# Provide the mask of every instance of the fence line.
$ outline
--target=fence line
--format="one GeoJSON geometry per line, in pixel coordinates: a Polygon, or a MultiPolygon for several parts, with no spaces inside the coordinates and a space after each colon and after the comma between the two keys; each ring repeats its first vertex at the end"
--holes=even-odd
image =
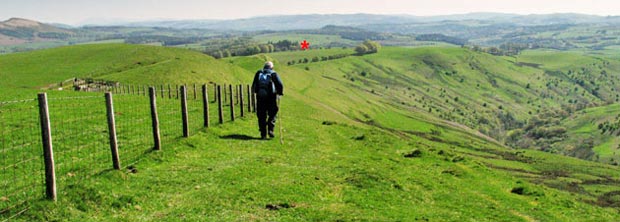
{"type": "MultiPolygon", "coordinates": [[[[24,212],[32,201],[46,197],[51,199],[62,198],[56,194],[56,189],[61,190],[67,189],[68,184],[75,183],[109,169],[119,169],[133,165],[147,152],[160,149],[165,145],[178,138],[190,136],[212,125],[209,116],[217,111],[221,124],[225,123],[222,115],[230,115],[232,122],[236,113],[244,113],[243,85],[237,85],[233,91],[233,84],[227,84],[226,101],[222,101],[222,85],[213,84],[213,100],[210,100],[208,84],[186,84],[165,89],[163,84],[149,87],[142,85],[127,85],[118,83],[110,85],[106,83],[105,87],[100,88],[108,92],[96,95],[49,97],[45,94],[39,94],[40,100],[32,99],[0,102],[0,165],[0,220],[12,218],[24,212]],[[227,102],[231,109],[223,110],[222,106],[227,102]],[[216,102],[219,106],[209,106],[216,102]]],[[[248,89],[248,112],[254,96],[248,89]]]]}

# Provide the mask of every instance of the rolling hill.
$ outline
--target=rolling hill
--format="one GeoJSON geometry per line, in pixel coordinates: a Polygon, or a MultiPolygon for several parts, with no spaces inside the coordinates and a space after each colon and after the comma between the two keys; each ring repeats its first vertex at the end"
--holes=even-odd
{"type": "MultiPolygon", "coordinates": [[[[385,117],[385,112],[367,98],[373,98],[401,111],[394,115],[441,119],[479,133],[512,147],[536,149],[594,160],[598,152],[611,153],[617,158],[616,147],[592,149],[596,152],[577,152],[570,144],[560,143],[570,136],[560,122],[571,118],[583,109],[601,106],[616,102],[618,98],[620,63],[612,59],[565,52],[529,51],[516,58],[495,56],[462,48],[427,48],[411,49],[395,47],[386,47],[380,53],[364,56],[347,55],[347,49],[334,49],[261,54],[261,58],[274,60],[280,69],[296,78],[307,79],[306,75],[319,76],[323,83],[310,86],[294,86],[315,95],[348,93],[345,102],[335,99],[323,102],[345,114],[363,122],[374,122],[385,117]],[[546,119],[549,115],[557,119],[553,124],[535,120],[546,119]],[[331,55],[345,55],[346,57],[333,60],[323,60],[331,55]],[[325,85],[340,85],[326,89],[315,87],[325,85]],[[319,62],[299,63],[302,59],[315,60],[319,62]],[[359,106],[367,107],[369,111],[362,111],[359,106]],[[348,91],[348,87],[359,91],[348,91]]],[[[145,79],[159,83],[181,84],[191,82],[234,82],[239,80],[248,81],[260,62],[251,62],[252,66],[244,70],[245,57],[216,60],[200,53],[183,50],[120,44],[112,45],[103,44],[78,46],[5,56],[0,61],[0,75],[9,80],[4,87],[8,89],[29,88],[33,90],[46,87],[59,81],[77,77],[84,77],[113,80],[125,83],[140,83],[145,79]],[[153,75],[152,72],[165,73],[169,75],[153,75]],[[64,67],[53,67],[63,61],[64,67]],[[24,67],[23,63],[38,64],[24,67]],[[43,79],[39,73],[47,73],[43,79]],[[112,60],[110,53],[117,54],[112,60]]],[[[2,97],[7,100],[20,98],[8,90],[2,97]]],[[[598,147],[605,143],[596,141],[593,146],[598,147]]],[[[613,163],[612,159],[606,158],[604,162],[613,163]]]]}
{"type": "Polygon", "coordinates": [[[315,50],[266,54],[217,60],[205,55],[187,50],[137,45],[103,44],[77,46],[0,56],[0,76],[4,81],[2,91],[12,91],[12,98],[31,97],[39,87],[74,77],[92,77],[139,84],[156,84],[194,82],[247,83],[265,60],[274,60],[286,86],[280,122],[284,127],[284,143],[251,140],[256,134],[254,117],[241,118],[233,123],[209,128],[190,138],[176,141],[168,150],[146,154],[141,162],[131,167],[139,171],[104,171],[94,177],[66,179],[67,188],[57,204],[39,200],[21,219],[28,220],[276,220],[287,221],[334,220],[509,221],[557,221],[618,220],[619,167],[533,150],[515,150],[503,145],[509,132],[520,129],[520,125],[553,109],[575,108],[574,113],[589,112],[588,107],[604,105],[615,100],[618,61],[575,54],[535,51],[517,57],[498,57],[461,48],[409,48],[385,47],[379,53],[291,65],[286,65],[289,61],[344,53],[342,49],[315,50]],[[598,81],[578,84],[586,76],[598,81]]]}
{"type": "Polygon", "coordinates": [[[386,28],[397,28],[402,25],[419,24],[438,24],[442,22],[470,22],[474,21],[484,23],[510,23],[519,25],[530,26],[557,24],[576,24],[607,23],[616,23],[620,22],[620,17],[610,17],[570,13],[520,15],[516,14],[496,13],[481,13],[429,16],[399,15],[357,14],[317,14],[295,15],[271,15],[240,19],[224,20],[191,20],[169,21],[157,21],[116,23],[113,25],[120,25],[156,27],[187,28],[203,28],[225,30],[255,31],[260,30],[285,30],[308,29],[315,29],[330,25],[345,26],[366,27],[374,25],[386,28]]]}
{"type": "Polygon", "coordinates": [[[66,29],[56,27],[56,26],[45,24],[35,21],[19,18],[12,18],[8,20],[0,22],[0,45],[13,45],[25,43],[33,43],[52,40],[53,39],[64,39],[75,33],[73,31],[66,29]]]}

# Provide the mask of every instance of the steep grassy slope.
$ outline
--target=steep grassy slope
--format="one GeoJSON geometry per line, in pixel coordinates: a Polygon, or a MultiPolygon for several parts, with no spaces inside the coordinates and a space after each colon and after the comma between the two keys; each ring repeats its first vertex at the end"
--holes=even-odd
{"type": "MultiPolygon", "coordinates": [[[[476,112],[496,114],[499,105],[505,105],[504,111],[514,111],[516,118],[526,118],[535,105],[512,104],[511,90],[528,95],[526,84],[529,76],[510,78],[508,74],[543,72],[533,67],[511,65],[510,59],[493,57],[458,49],[410,49],[388,48],[378,54],[352,57],[315,63],[287,66],[280,60],[311,56],[314,51],[273,54],[217,60],[197,54],[192,63],[161,62],[156,65],[98,73],[94,76],[150,85],[174,77],[179,83],[194,77],[190,70],[170,77],[171,70],[185,70],[189,66],[210,68],[198,80],[233,81],[246,82],[266,59],[274,59],[286,87],[280,122],[284,127],[284,146],[276,140],[258,142],[254,116],[243,118],[234,123],[213,127],[185,140],[176,141],[163,151],[146,154],[144,159],[127,171],[104,171],[89,179],[76,177],[65,179],[58,204],[40,201],[20,220],[219,220],[300,221],[323,220],[359,220],[382,221],[389,220],[474,221],[619,221],[620,168],[532,150],[515,151],[504,147],[467,126],[446,119],[458,109],[484,107],[476,112]],[[457,61],[471,57],[473,66],[490,71],[484,75],[457,61]],[[234,74],[216,72],[220,66],[232,70],[234,74]],[[456,95],[459,102],[442,103],[456,95]],[[431,102],[436,106],[429,113],[427,109],[431,102]],[[495,87],[487,78],[493,78],[499,87],[495,87]],[[495,95],[489,96],[475,84],[495,95]],[[444,71],[458,71],[449,76],[444,71]],[[458,77],[467,78],[462,83],[458,77]]],[[[184,58],[195,53],[182,50],[139,46],[101,45],[61,49],[66,57],[78,57],[92,47],[103,52],[135,47],[138,51],[153,50],[150,54],[120,58],[111,51],[108,59],[100,58],[101,67],[118,67],[110,64],[133,64],[146,58],[184,58]]],[[[75,63],[76,70],[89,70],[98,66],[90,63],[75,63]]],[[[63,63],[45,65],[51,70],[59,69],[63,63]]],[[[48,78],[53,82],[66,77],[60,75],[48,78]]],[[[56,56],[50,51],[41,51],[41,55],[56,56]]],[[[31,70],[44,69],[33,62],[31,70]]],[[[20,60],[14,60],[14,67],[20,67],[20,60]]],[[[560,103],[546,98],[552,106],[560,103]]],[[[33,81],[30,87],[45,84],[33,81]]],[[[91,74],[83,71],[82,78],[91,74]]]]}
{"type": "Polygon", "coordinates": [[[612,105],[586,109],[578,112],[562,121],[561,125],[567,129],[567,139],[554,145],[561,147],[569,147],[569,150],[575,150],[579,152],[586,152],[583,150],[593,150],[595,154],[592,159],[599,161],[618,165],[618,158],[620,154],[620,140],[618,137],[619,129],[620,105],[614,104],[612,105]]]}
{"type": "MultiPolygon", "coordinates": [[[[618,61],[605,58],[585,56],[581,54],[544,51],[529,51],[518,57],[498,57],[459,48],[424,48],[412,49],[387,47],[376,54],[361,56],[351,56],[341,59],[304,64],[296,64],[291,67],[303,69],[308,73],[321,76],[351,87],[362,89],[368,92],[365,97],[376,96],[401,110],[413,110],[467,126],[515,147],[542,149],[587,158],[570,152],[565,152],[570,147],[550,145],[567,135],[546,134],[541,138],[531,138],[530,133],[522,129],[535,119],[549,112],[559,112],[565,118],[576,111],[589,107],[602,105],[614,102],[619,98],[620,65],[618,61]]],[[[277,53],[268,55],[281,62],[329,54],[329,50],[277,53]]],[[[382,118],[383,112],[358,113],[358,116],[367,116],[366,120],[382,118]]],[[[335,50],[331,54],[338,54],[335,50]]]]}

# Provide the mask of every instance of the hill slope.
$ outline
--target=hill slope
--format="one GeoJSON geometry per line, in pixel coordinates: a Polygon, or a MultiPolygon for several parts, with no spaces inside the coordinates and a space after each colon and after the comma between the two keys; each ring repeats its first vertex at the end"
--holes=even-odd
{"type": "MultiPolygon", "coordinates": [[[[324,220],[409,220],[543,221],[618,220],[618,192],[620,188],[620,171],[617,167],[531,150],[510,150],[458,121],[475,119],[467,116],[450,119],[450,108],[481,112],[496,113],[499,105],[506,105],[505,110],[514,111],[514,118],[527,118],[533,106],[509,95],[514,92],[534,96],[525,87],[529,80],[536,81],[536,75],[512,76],[522,72],[543,74],[544,70],[528,66],[511,65],[509,59],[479,54],[460,49],[410,49],[388,48],[375,55],[355,56],[315,63],[286,66],[287,61],[331,51],[315,51],[280,53],[220,60],[185,50],[155,47],[119,45],[92,45],[62,48],[0,57],[0,75],[16,76],[4,84],[26,96],[32,92],[15,86],[36,88],[46,81],[53,83],[68,77],[95,77],[144,84],[160,84],[172,81],[247,82],[266,59],[276,60],[276,69],[282,76],[286,89],[282,102],[281,123],[284,127],[284,146],[276,141],[256,141],[255,117],[247,117],[230,124],[216,126],[186,140],[178,140],[167,150],[148,154],[130,171],[104,171],[92,178],[67,178],[60,203],[38,202],[22,219],[28,220],[278,220],[293,221],[324,220]],[[497,96],[487,96],[484,91],[474,90],[477,84],[497,96]],[[196,74],[191,72],[194,67],[201,68],[196,74]],[[426,111],[432,101],[432,112],[426,111]],[[36,81],[38,74],[46,77],[36,81]],[[495,79],[496,88],[488,78],[495,79]]],[[[547,98],[539,103],[555,105],[561,103],[547,98]]],[[[489,121],[489,128],[503,123],[489,121]]]]}
{"type": "MultiPolygon", "coordinates": [[[[595,155],[580,155],[564,144],[554,144],[567,138],[559,123],[549,124],[537,124],[536,119],[544,119],[550,115],[557,116],[558,122],[585,108],[605,105],[618,101],[620,86],[620,63],[616,60],[603,57],[586,56],[576,53],[545,51],[527,51],[517,58],[509,57],[499,57],[460,48],[419,48],[413,49],[386,47],[380,53],[363,56],[351,56],[341,59],[301,64],[297,63],[290,68],[302,69],[309,75],[318,75],[331,81],[366,92],[361,97],[374,97],[400,110],[407,110],[409,115],[433,116],[474,129],[512,147],[537,149],[590,159],[595,155]]],[[[269,55],[282,64],[329,55],[330,50],[320,50],[315,52],[295,52],[277,53],[269,55]]],[[[348,108],[345,112],[365,121],[375,121],[384,117],[386,112],[382,109],[366,112],[358,109],[348,108]]],[[[343,107],[356,107],[351,104],[361,104],[357,101],[343,107]]],[[[331,88],[313,90],[317,93],[331,88]]],[[[333,54],[338,54],[338,50],[331,50],[333,54]]]]}
{"type": "Polygon", "coordinates": [[[73,32],[69,30],[60,28],[53,26],[30,20],[18,18],[12,18],[2,22],[0,22],[0,45],[12,45],[30,42],[37,42],[44,41],[47,39],[56,39],[69,37],[73,32]]]}
{"type": "Polygon", "coordinates": [[[241,80],[248,82],[252,77],[241,69],[198,52],[172,48],[119,44],[102,44],[100,45],[81,45],[0,56],[0,78],[7,80],[0,83],[3,92],[0,96],[0,100],[9,100],[27,98],[32,98],[31,92],[52,85],[56,85],[61,81],[77,77],[84,78],[104,78],[125,83],[135,83],[147,81],[151,84],[174,84],[207,82],[235,82],[241,80]],[[22,89],[31,90],[24,94],[22,89]]]}

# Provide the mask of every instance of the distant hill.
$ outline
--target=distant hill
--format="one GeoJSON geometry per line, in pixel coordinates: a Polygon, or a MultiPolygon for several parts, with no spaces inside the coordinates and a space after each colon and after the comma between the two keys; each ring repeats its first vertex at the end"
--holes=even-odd
{"type": "Polygon", "coordinates": [[[382,23],[403,23],[416,21],[415,17],[398,15],[383,15],[361,14],[309,14],[307,15],[283,15],[256,17],[231,20],[189,20],[173,21],[141,22],[131,23],[125,24],[131,26],[149,26],[183,28],[220,29],[221,30],[240,30],[245,31],[268,30],[273,30],[277,31],[284,30],[311,29],[317,29],[328,25],[347,26],[357,26],[365,24],[382,23]]]}
{"type": "Polygon", "coordinates": [[[2,22],[0,22],[0,45],[11,45],[32,42],[37,42],[46,41],[52,39],[65,39],[74,34],[71,30],[58,27],[31,20],[19,18],[12,18],[2,22]]]}
{"type": "Polygon", "coordinates": [[[620,17],[609,17],[590,15],[569,13],[557,14],[540,14],[524,15],[500,13],[470,13],[465,14],[430,16],[394,15],[360,14],[318,14],[296,15],[275,15],[229,20],[189,20],[167,21],[154,21],[126,23],[117,25],[159,27],[188,28],[231,30],[251,31],[262,30],[278,30],[317,29],[328,25],[345,26],[358,26],[381,25],[434,23],[450,21],[454,22],[477,21],[484,23],[509,23],[522,26],[527,26],[561,24],[607,23],[620,23],[620,17]]]}

